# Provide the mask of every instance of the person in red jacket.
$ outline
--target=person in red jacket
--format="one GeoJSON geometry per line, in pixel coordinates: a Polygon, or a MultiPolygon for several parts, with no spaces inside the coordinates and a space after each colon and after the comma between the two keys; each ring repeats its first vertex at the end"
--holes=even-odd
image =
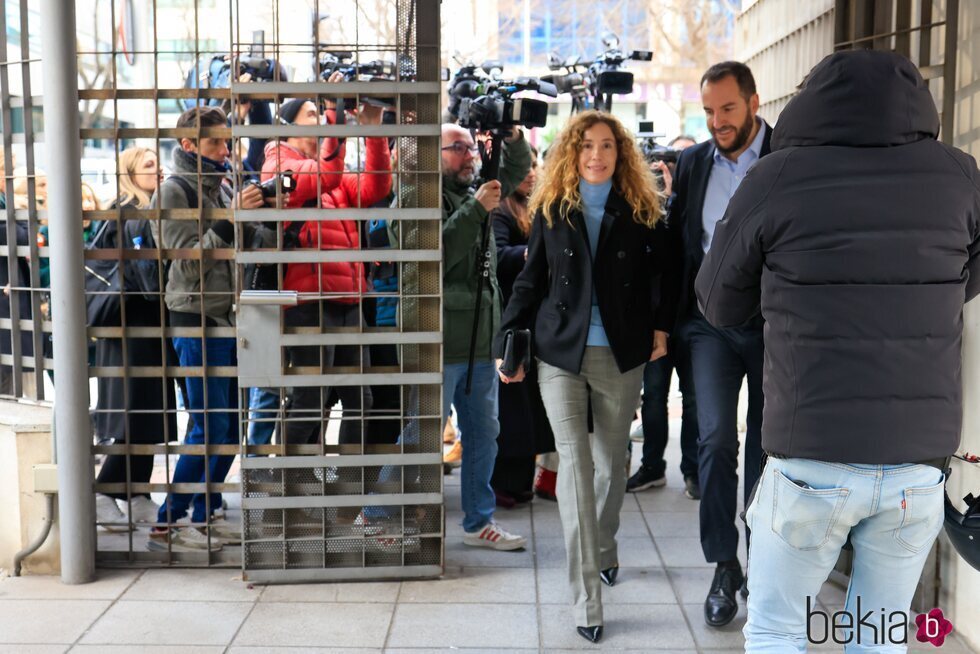
{"type": "MultiPolygon", "coordinates": [[[[291,137],[284,140],[270,140],[265,147],[265,157],[261,172],[262,181],[270,179],[276,174],[288,171],[292,173],[295,188],[288,194],[284,207],[289,208],[308,206],[317,206],[316,200],[319,195],[337,188],[341,183],[344,161],[341,145],[336,138],[326,138],[318,148],[316,137],[291,137]]],[[[279,112],[280,123],[292,125],[319,125],[321,121],[334,123],[334,111],[329,109],[321,115],[312,99],[300,98],[283,103],[279,112]]]]}
{"type": "MultiPolygon", "coordinates": [[[[378,137],[364,139],[365,169],[359,172],[342,172],[347,143],[332,138],[326,139],[318,149],[316,137],[291,137],[282,142],[268,143],[262,175],[264,181],[285,170],[294,171],[295,189],[290,192],[287,208],[314,207],[333,209],[369,207],[388,195],[391,188],[391,160],[387,139],[378,137]]],[[[362,262],[296,262],[287,266],[283,288],[317,296],[285,311],[286,326],[331,328],[361,326],[361,295],[369,289],[362,262]]],[[[324,412],[337,396],[342,402],[344,419],[340,431],[340,444],[359,444],[363,442],[363,413],[371,408],[370,388],[353,386],[298,386],[291,392],[284,441],[291,444],[313,444],[320,443],[324,412]]],[[[284,221],[284,228],[290,236],[286,244],[296,248],[326,250],[333,249],[356,250],[360,248],[358,221],[349,219],[306,220],[299,229],[284,221]]],[[[352,345],[298,346],[286,348],[291,367],[314,367],[324,371],[336,366],[364,367],[369,365],[367,349],[352,345]]],[[[280,120],[286,124],[319,125],[320,115],[314,102],[305,98],[285,102],[280,109],[280,120]]],[[[364,104],[356,114],[361,125],[381,124],[383,108],[364,104]]],[[[334,110],[328,108],[324,114],[326,122],[332,122],[334,110]]]]}

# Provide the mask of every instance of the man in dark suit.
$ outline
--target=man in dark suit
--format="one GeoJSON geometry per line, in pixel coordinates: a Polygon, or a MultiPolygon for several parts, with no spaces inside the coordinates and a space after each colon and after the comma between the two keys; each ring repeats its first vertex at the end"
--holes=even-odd
{"type": "Polygon", "coordinates": [[[698,443],[698,477],[701,489],[700,534],[705,559],[718,565],[703,609],[708,626],[719,627],[731,622],[737,612],[736,594],[745,582],[737,556],[739,534],[736,524],[738,473],[737,406],[743,378],[747,377],[749,394],[743,487],[747,495],[760,474],[762,452],[761,448],[763,344],[762,319],[757,315],[741,326],[718,329],[706,322],[695,300],[694,282],[716,227],[748,168],[769,152],[770,126],[756,116],[759,101],[752,73],[743,63],[728,61],[711,66],[701,79],[701,95],[711,140],[686,149],[680,157],[673,182],[669,219],[682,234],[684,245],[684,268],[679,312],[679,335],[690,344],[700,437],[698,443]]]}

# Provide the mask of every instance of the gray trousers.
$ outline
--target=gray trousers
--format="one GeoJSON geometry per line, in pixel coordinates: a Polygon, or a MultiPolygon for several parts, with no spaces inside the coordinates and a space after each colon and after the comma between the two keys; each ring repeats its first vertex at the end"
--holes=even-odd
{"type": "Polygon", "coordinates": [[[568,577],[573,597],[573,614],[577,626],[595,626],[603,624],[599,570],[619,565],[616,539],[627,480],[625,466],[629,432],[641,386],[644,366],[640,365],[624,374],[619,371],[609,347],[586,347],[580,374],[575,374],[539,361],[538,374],[541,394],[555,438],[559,458],[557,493],[567,555],[568,577]],[[587,386],[591,388],[594,430],[590,443],[587,420],[589,400],[587,386]]]}

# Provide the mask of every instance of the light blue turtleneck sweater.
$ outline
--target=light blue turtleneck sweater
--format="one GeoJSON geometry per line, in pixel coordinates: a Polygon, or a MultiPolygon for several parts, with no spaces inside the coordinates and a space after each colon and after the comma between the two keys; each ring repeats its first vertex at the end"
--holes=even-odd
{"type": "MultiPolygon", "coordinates": [[[[612,186],[612,178],[601,184],[592,184],[584,180],[580,180],[579,190],[582,198],[583,210],[588,236],[592,260],[594,265],[606,201],[612,186]]],[[[590,324],[586,346],[600,346],[609,347],[609,342],[602,323],[593,278],[592,285],[592,302],[590,324]]]]}

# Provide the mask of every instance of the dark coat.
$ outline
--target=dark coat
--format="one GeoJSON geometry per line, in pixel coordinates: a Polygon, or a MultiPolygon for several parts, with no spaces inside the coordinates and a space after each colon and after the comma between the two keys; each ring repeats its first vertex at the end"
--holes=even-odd
{"type": "Polygon", "coordinates": [[[949,455],[959,447],[962,414],[961,359],[964,302],[980,293],[980,176],[974,158],[936,140],[940,125],[934,101],[915,66],[897,54],[859,50],[831,54],[812,70],[799,94],[784,108],[772,139],[773,153],[752,167],[731,202],[696,282],[706,318],[715,326],[736,325],[760,309],[766,321],[763,448],[777,455],[846,463],[893,464],[919,462],[949,455]]]}
{"type": "MultiPolygon", "coordinates": [[[[555,450],[554,438],[538,387],[535,368],[533,362],[523,384],[499,384],[499,412],[500,433],[498,437],[498,457],[532,456],[536,454],[555,450]]],[[[497,261],[497,277],[505,310],[512,293],[513,284],[524,267],[528,238],[521,230],[515,217],[502,205],[490,213],[496,243],[497,261]]]]}
{"type": "Polygon", "coordinates": [[[557,215],[550,229],[539,212],[533,219],[526,264],[517,279],[494,344],[494,357],[501,358],[503,350],[504,332],[509,329],[532,328],[534,350],[537,357],[550,364],[578,374],[584,356],[591,314],[593,282],[595,286],[601,319],[619,370],[625,372],[648,361],[652,350],[654,329],[669,332],[675,321],[679,271],[675,237],[661,220],[653,230],[635,221],[632,209],[614,188],[607,201],[593,264],[584,217],[580,209],[570,213],[571,222],[557,215]]]}
{"type": "MultiPolygon", "coordinates": [[[[177,439],[176,414],[163,415],[164,410],[175,411],[176,404],[173,380],[166,376],[130,377],[99,377],[97,410],[102,412],[95,414],[96,433],[103,438],[112,438],[119,442],[127,442],[127,417],[129,442],[154,444],[177,439]]],[[[95,365],[108,367],[123,366],[147,366],[178,365],[171,339],[151,338],[126,338],[126,360],[123,356],[123,338],[97,338],[95,348],[95,365]]],[[[167,312],[159,295],[151,301],[139,293],[129,293],[123,296],[126,327],[159,327],[161,323],[161,309],[166,319],[167,312]]],[[[117,221],[109,221],[101,246],[109,249],[133,246],[128,238],[120,245],[118,236],[117,221]]],[[[128,235],[135,230],[137,221],[127,220],[123,232],[128,235]]],[[[127,266],[126,272],[134,271],[135,267],[127,266]]]]}
{"type": "MultiPolygon", "coordinates": [[[[23,257],[16,257],[15,270],[16,278],[10,278],[8,255],[0,256],[0,289],[8,285],[12,287],[27,288],[31,286],[30,268],[27,259],[23,257]]],[[[11,290],[9,296],[0,290],[0,319],[11,319],[11,298],[16,296],[20,320],[32,320],[31,292],[23,290],[19,291],[11,290]]],[[[27,221],[14,221],[15,242],[9,244],[12,251],[16,246],[26,246],[30,244],[30,238],[27,221]]],[[[32,331],[21,329],[20,334],[21,357],[33,357],[32,331]]],[[[0,354],[12,354],[12,330],[4,328],[0,330],[0,354]]],[[[0,246],[8,246],[8,224],[7,220],[0,220],[0,246]]]]}
{"type": "MultiPolygon", "coordinates": [[[[694,283],[705,255],[702,245],[704,232],[702,214],[709,179],[714,163],[713,155],[715,147],[713,140],[708,140],[683,150],[678,160],[673,182],[672,195],[669,202],[668,221],[672,229],[677,229],[683,241],[683,269],[677,315],[678,321],[683,321],[697,314],[697,304],[695,296],[694,283]]],[[[771,127],[765,122],[765,131],[760,152],[760,159],[770,153],[771,127]]]]}

